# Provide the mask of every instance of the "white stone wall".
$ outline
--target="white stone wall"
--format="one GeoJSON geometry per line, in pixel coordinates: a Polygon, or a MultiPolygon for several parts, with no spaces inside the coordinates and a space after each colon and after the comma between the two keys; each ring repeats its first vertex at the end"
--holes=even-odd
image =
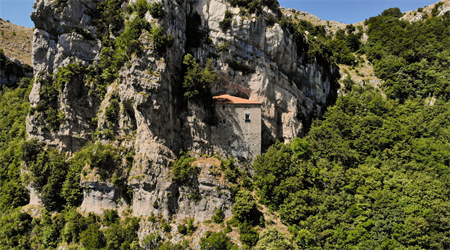
{"type": "Polygon", "coordinates": [[[232,155],[234,158],[251,160],[261,153],[261,104],[216,104],[216,113],[219,120],[218,125],[211,128],[211,142],[214,151],[222,155],[232,155]],[[250,119],[246,122],[246,114],[248,114],[250,119]]]}

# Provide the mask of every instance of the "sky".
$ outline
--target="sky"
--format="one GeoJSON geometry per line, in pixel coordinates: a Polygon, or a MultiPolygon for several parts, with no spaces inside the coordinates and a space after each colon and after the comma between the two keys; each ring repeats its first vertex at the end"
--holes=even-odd
{"type": "Polygon", "coordinates": [[[346,24],[355,23],[362,21],[371,17],[379,15],[383,10],[394,7],[398,7],[403,12],[414,10],[438,2],[438,0],[278,0],[281,6],[288,8],[293,8],[302,11],[308,12],[324,20],[342,22],[346,24]]]}
{"type": "MultiPolygon", "coordinates": [[[[402,12],[413,10],[429,5],[439,0],[278,0],[281,6],[288,8],[294,8],[301,11],[305,11],[317,16],[324,20],[331,20],[345,23],[346,24],[360,22],[370,17],[378,15],[384,10],[393,7],[399,7],[402,12]]],[[[0,19],[9,20],[13,23],[28,27],[34,27],[34,23],[31,21],[30,16],[34,0],[0,0],[0,19]]]]}

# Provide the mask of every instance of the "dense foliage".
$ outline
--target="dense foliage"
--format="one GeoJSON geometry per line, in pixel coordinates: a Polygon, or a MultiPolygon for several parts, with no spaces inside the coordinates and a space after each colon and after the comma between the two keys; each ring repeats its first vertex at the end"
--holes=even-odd
{"type": "Polygon", "coordinates": [[[425,97],[432,96],[441,97],[446,100],[450,100],[450,82],[449,78],[450,72],[450,26],[448,25],[450,21],[450,12],[446,12],[443,16],[432,16],[423,21],[410,22],[398,18],[402,16],[397,8],[385,10],[380,16],[372,17],[365,22],[369,27],[368,32],[369,38],[366,51],[369,60],[373,62],[375,71],[378,77],[386,81],[383,86],[387,95],[392,98],[394,98],[404,101],[411,97],[425,97]]]}
{"type": "Polygon", "coordinates": [[[139,228],[139,218],[130,217],[120,220],[118,216],[112,217],[107,215],[113,210],[106,210],[103,219],[92,213],[85,217],[78,213],[74,208],[63,210],[59,213],[52,215],[45,209],[42,209],[40,218],[32,218],[29,214],[21,212],[17,209],[3,214],[0,218],[0,222],[3,226],[0,230],[0,244],[4,247],[11,248],[34,249],[53,249],[63,242],[74,245],[79,247],[83,246],[88,249],[139,249],[137,231],[139,228]]]}
{"type": "Polygon", "coordinates": [[[258,187],[261,201],[272,209],[279,211],[281,219],[291,226],[290,231],[295,235],[297,244],[303,248],[348,248],[354,246],[370,249],[392,247],[448,248],[450,240],[450,221],[445,218],[450,214],[449,199],[449,176],[450,150],[449,135],[450,123],[447,117],[450,115],[449,103],[440,100],[433,106],[427,105],[420,99],[410,100],[403,104],[385,98],[374,89],[356,87],[352,93],[339,99],[335,106],[330,108],[323,121],[317,121],[305,139],[296,139],[290,144],[277,143],[265,154],[255,160],[255,183],[258,187]]]}
{"type": "Polygon", "coordinates": [[[25,120],[29,110],[30,105],[28,99],[29,94],[33,85],[22,86],[15,89],[11,89],[4,87],[0,92],[0,194],[0,211],[2,211],[27,204],[29,199],[28,193],[21,181],[20,177],[22,165],[22,156],[21,146],[26,138],[26,131],[25,120]]]}
{"type": "MultiPolygon", "coordinates": [[[[254,183],[246,166],[238,166],[233,159],[221,160],[220,170],[210,172],[229,188],[234,204],[231,208],[234,217],[226,221],[222,208],[216,208],[211,219],[216,227],[222,226],[224,231],[206,234],[200,241],[201,249],[236,249],[227,233],[235,229],[244,248],[266,249],[353,248],[371,249],[380,248],[450,248],[450,119],[450,84],[449,13],[438,17],[440,2],[424,21],[410,23],[399,19],[403,15],[397,7],[367,20],[369,40],[366,46],[361,43],[362,27],[347,26],[345,30],[338,30],[334,36],[327,35],[325,26],[316,26],[304,20],[290,20],[279,15],[277,20],[270,16],[265,21],[271,25],[277,22],[292,34],[304,64],[318,61],[331,81],[338,76],[331,69],[338,63],[356,66],[363,52],[373,64],[377,76],[385,81],[382,87],[386,95],[371,87],[352,86],[350,75],[344,82],[346,95],[339,97],[335,105],[329,109],[321,121],[315,121],[306,137],[286,144],[278,142],[254,162],[254,183]],[[290,238],[274,228],[263,228],[274,223],[265,220],[259,203],[278,213],[282,221],[289,226],[290,238]]],[[[95,175],[101,180],[110,182],[126,194],[132,193],[127,185],[133,153],[109,144],[91,142],[69,158],[50,146],[32,139],[26,140],[25,118],[27,114],[41,114],[49,130],[57,130],[65,118],[57,101],[65,86],[77,77],[85,77],[92,94],[104,99],[107,86],[117,79],[119,68],[128,65],[133,55],[142,53],[141,36],[146,34],[153,42],[153,48],[157,56],[163,56],[174,41],[159,24],[150,25],[144,18],[148,11],[153,18],[165,18],[162,4],[138,0],[122,12],[123,0],[108,0],[99,4],[93,15],[103,46],[98,64],[85,67],[80,64],[69,64],[52,75],[39,74],[41,103],[34,109],[30,109],[28,98],[33,80],[25,79],[14,89],[4,88],[0,93],[0,244],[2,248],[53,249],[64,243],[76,248],[99,249],[139,249],[138,231],[140,218],[128,217],[120,218],[117,210],[105,210],[102,217],[91,213],[84,216],[76,211],[83,197],[80,179],[95,175]],[[38,191],[44,204],[40,218],[34,218],[20,208],[30,201],[25,185],[38,191]]],[[[191,54],[184,57],[182,90],[186,101],[211,100],[210,86],[217,78],[211,59],[202,68],[191,54]]],[[[197,159],[185,153],[171,165],[172,181],[180,187],[189,189],[189,198],[195,201],[202,199],[196,184],[200,169],[192,163],[197,159]]],[[[200,26],[202,19],[195,13],[186,18],[192,24],[187,30],[186,51],[199,47],[206,37],[200,26]]],[[[232,0],[231,5],[241,7],[240,15],[261,14],[264,5],[274,10],[279,6],[276,0],[254,1],[232,0]]],[[[159,234],[151,233],[142,240],[143,248],[188,249],[188,241],[174,244],[169,241],[164,242],[159,234]]],[[[104,114],[108,123],[117,123],[121,107],[118,95],[113,94],[104,114]]],[[[148,221],[159,225],[159,230],[170,238],[173,231],[170,222],[152,215],[148,221]]],[[[194,219],[187,219],[176,227],[179,234],[192,236],[196,229],[194,219]]],[[[233,13],[228,10],[220,25],[225,31],[230,27],[233,13]]],[[[238,61],[229,65],[243,72],[252,72],[238,61]]],[[[93,39],[92,34],[80,28],[74,28],[87,39],[93,39]]],[[[228,44],[224,43],[217,50],[223,52],[228,50],[228,44]]],[[[2,58],[0,66],[7,67],[10,63],[2,58]]],[[[152,206],[159,209],[158,200],[152,206]]],[[[57,0],[57,6],[65,3],[57,0]]]]}
{"type": "Polygon", "coordinates": [[[180,185],[184,185],[188,186],[192,185],[194,180],[198,175],[200,170],[197,166],[192,164],[196,159],[195,157],[191,157],[188,152],[183,154],[182,154],[180,158],[175,161],[172,166],[173,172],[173,182],[174,182],[180,185]]]}
{"type": "Polygon", "coordinates": [[[200,67],[195,58],[191,54],[187,54],[184,58],[183,64],[188,68],[184,77],[183,87],[184,89],[184,97],[189,100],[198,100],[205,99],[203,100],[211,99],[211,92],[210,90],[212,82],[213,84],[217,78],[217,74],[214,70],[211,59],[208,60],[205,68],[200,67]]]}
{"type": "Polygon", "coordinates": [[[206,237],[201,238],[200,247],[201,250],[213,250],[220,249],[227,250],[232,249],[232,244],[230,241],[230,237],[228,236],[223,232],[214,232],[216,233],[212,233],[206,237]]]}

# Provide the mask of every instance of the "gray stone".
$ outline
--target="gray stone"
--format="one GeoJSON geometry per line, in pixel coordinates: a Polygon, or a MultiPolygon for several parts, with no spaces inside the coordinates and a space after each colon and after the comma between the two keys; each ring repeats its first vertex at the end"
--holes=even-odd
{"type": "MultiPolygon", "coordinates": [[[[299,117],[299,113],[309,117],[312,112],[320,112],[331,92],[331,80],[325,75],[324,66],[313,62],[305,64],[305,53],[299,53],[291,34],[279,25],[267,26],[263,18],[233,16],[232,28],[223,33],[218,24],[223,20],[226,8],[237,14],[240,8],[232,8],[226,0],[200,0],[187,4],[163,0],[165,17],[158,21],[147,14],[146,19],[157,24],[174,37],[174,42],[162,58],[153,51],[154,44],[148,32],[144,32],[140,38],[144,52],[133,56],[119,71],[119,77],[107,90],[106,97],[102,100],[89,93],[89,86],[83,75],[77,76],[62,89],[58,101],[58,110],[64,112],[65,120],[58,130],[46,131],[44,122],[35,115],[27,116],[27,132],[30,137],[57,147],[62,151],[71,154],[83,147],[92,137],[94,130],[102,131],[109,126],[104,115],[113,95],[118,94],[120,105],[119,118],[112,126],[116,139],[110,139],[100,134],[100,141],[134,151],[133,164],[129,174],[128,183],[134,194],[131,208],[134,215],[162,214],[166,218],[175,216],[179,219],[195,216],[197,221],[209,220],[218,206],[223,209],[226,216],[231,216],[232,199],[228,189],[210,173],[215,170],[214,164],[197,162],[202,173],[194,181],[193,188],[201,194],[202,198],[196,202],[189,198],[192,189],[173,183],[170,167],[181,148],[202,154],[218,151],[225,155],[229,154],[225,147],[211,142],[215,135],[208,120],[212,116],[211,111],[197,102],[183,100],[181,85],[184,77],[180,74],[186,42],[186,16],[195,11],[200,15],[203,29],[212,40],[212,44],[203,44],[192,52],[202,66],[209,57],[214,57],[213,64],[220,79],[212,87],[214,93],[224,92],[261,102],[261,140],[264,150],[278,139],[287,142],[304,133],[304,127],[299,117]],[[219,52],[217,46],[228,42],[228,51],[219,52]],[[96,123],[91,122],[93,118],[98,118],[96,123]]],[[[42,71],[50,75],[69,63],[77,62],[86,65],[98,63],[102,46],[91,21],[90,11],[101,1],[71,0],[60,6],[53,5],[54,0],[36,0],[31,17],[36,26],[34,34],[32,54],[36,77],[42,71]],[[95,40],[90,40],[72,31],[75,25],[91,33],[95,40]]],[[[113,187],[110,182],[95,180],[83,180],[84,198],[82,209],[99,213],[104,209],[111,208],[125,209],[127,202],[122,196],[123,191],[113,187]]],[[[35,81],[30,97],[31,106],[36,107],[41,99],[39,82],[35,81]]],[[[255,154],[241,154],[250,162],[255,154]]]]}

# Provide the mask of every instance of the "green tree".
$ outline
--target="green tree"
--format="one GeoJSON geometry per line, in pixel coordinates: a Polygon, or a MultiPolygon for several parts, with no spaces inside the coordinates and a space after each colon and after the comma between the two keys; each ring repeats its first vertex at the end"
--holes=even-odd
{"type": "Polygon", "coordinates": [[[289,250],[300,249],[293,242],[289,240],[284,236],[275,228],[271,228],[262,232],[260,235],[259,240],[256,246],[255,247],[256,250],[271,250],[284,249],[289,250]]]}
{"type": "Polygon", "coordinates": [[[242,190],[237,193],[237,194],[235,198],[235,203],[232,208],[233,216],[241,222],[247,221],[252,222],[258,222],[259,218],[258,213],[259,212],[256,207],[256,203],[251,192],[246,190],[242,190]]]}
{"type": "Polygon", "coordinates": [[[200,170],[199,170],[198,166],[191,164],[195,161],[196,157],[190,157],[188,152],[187,152],[174,162],[173,167],[172,165],[173,173],[173,181],[176,183],[180,185],[190,186],[192,185],[194,180],[199,173],[200,170]]]}
{"type": "Polygon", "coordinates": [[[185,91],[184,95],[186,99],[191,100],[200,100],[204,98],[208,98],[211,99],[210,88],[211,88],[211,84],[215,82],[217,78],[217,74],[214,70],[212,63],[213,63],[212,59],[208,59],[205,69],[202,69],[191,54],[187,54],[184,58],[183,64],[187,66],[187,70],[184,79],[183,87],[185,91]]]}
{"type": "Polygon", "coordinates": [[[205,250],[223,250],[221,249],[227,250],[232,248],[232,244],[230,240],[231,238],[228,236],[223,232],[215,232],[210,235],[210,236],[206,238],[204,237],[200,239],[200,249],[205,250]]]}

